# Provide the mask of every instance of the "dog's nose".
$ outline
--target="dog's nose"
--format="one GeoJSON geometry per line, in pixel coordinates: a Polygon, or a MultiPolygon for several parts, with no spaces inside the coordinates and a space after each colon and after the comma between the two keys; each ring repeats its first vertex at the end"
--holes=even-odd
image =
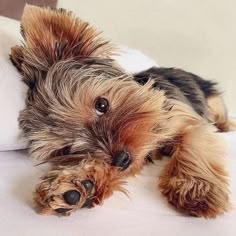
{"type": "Polygon", "coordinates": [[[120,167],[122,171],[128,168],[131,162],[130,156],[128,152],[123,150],[118,152],[114,155],[112,165],[115,166],[120,167]]]}

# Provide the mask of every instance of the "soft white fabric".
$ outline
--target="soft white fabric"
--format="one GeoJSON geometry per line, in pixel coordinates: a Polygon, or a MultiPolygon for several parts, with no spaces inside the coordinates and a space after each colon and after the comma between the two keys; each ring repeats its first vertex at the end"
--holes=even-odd
{"type": "MultiPolygon", "coordinates": [[[[17,120],[19,113],[24,107],[24,103],[26,91],[26,86],[22,82],[19,74],[16,69],[9,60],[9,56],[11,47],[20,43],[21,37],[19,31],[20,29],[19,22],[11,19],[0,16],[0,107],[1,111],[0,122],[0,131],[2,135],[0,137],[0,151],[20,149],[26,147],[26,142],[22,139],[17,120]]],[[[139,51],[122,46],[119,55],[114,56],[114,59],[117,60],[118,64],[125,69],[127,73],[133,73],[145,70],[157,64],[151,59],[146,56],[139,51]]]]}
{"type": "Polygon", "coordinates": [[[148,57],[138,50],[134,49],[128,47],[123,45],[124,46],[120,46],[119,54],[113,56],[113,59],[117,61],[120,66],[126,71],[126,73],[132,74],[140,72],[148,69],[154,66],[158,66],[158,65],[155,61],[148,57]]]}
{"type": "MultiPolygon", "coordinates": [[[[157,178],[162,168],[166,163],[167,159],[159,161],[155,165],[151,164],[146,167],[141,174],[134,178],[128,180],[127,188],[130,194],[130,199],[122,194],[117,192],[101,206],[91,209],[82,209],[74,213],[69,217],[66,218],[53,216],[40,216],[35,213],[32,206],[32,192],[39,177],[45,173],[45,166],[34,167],[34,163],[22,152],[11,151],[9,152],[0,152],[0,223],[0,235],[5,236],[40,236],[44,235],[49,236],[78,236],[82,235],[89,236],[102,236],[106,235],[119,236],[144,236],[154,235],[167,236],[175,235],[182,236],[236,236],[236,211],[234,210],[213,220],[208,220],[189,217],[182,215],[169,206],[166,201],[157,189],[157,178]]],[[[232,132],[225,134],[221,134],[226,140],[228,147],[228,153],[231,188],[231,200],[235,207],[236,204],[236,147],[235,143],[236,137],[236,132],[232,132]]]]}
{"type": "Polygon", "coordinates": [[[20,109],[21,111],[24,107],[24,99],[26,92],[26,86],[21,82],[20,75],[12,64],[9,59],[10,49],[13,46],[19,43],[20,36],[19,31],[19,22],[0,16],[0,108],[1,112],[0,119],[0,151],[7,150],[17,149],[25,147],[25,143],[21,137],[20,139],[20,132],[17,120],[20,109]]]}

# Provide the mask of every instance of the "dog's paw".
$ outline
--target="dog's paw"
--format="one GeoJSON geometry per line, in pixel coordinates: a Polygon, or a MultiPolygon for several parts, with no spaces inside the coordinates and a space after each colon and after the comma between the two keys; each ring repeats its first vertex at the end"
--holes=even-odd
{"type": "Polygon", "coordinates": [[[86,174],[86,171],[82,170],[78,171],[71,168],[62,169],[64,168],[60,168],[51,171],[41,179],[44,180],[38,185],[34,194],[34,199],[36,207],[39,213],[44,214],[71,215],[70,213],[78,209],[87,207],[88,208],[93,206],[93,202],[95,198],[96,192],[96,185],[95,180],[86,174]]]}
{"type": "Polygon", "coordinates": [[[179,210],[192,216],[198,217],[213,218],[226,212],[230,209],[230,205],[229,200],[227,186],[223,186],[222,183],[218,185],[203,179],[199,178],[192,177],[187,179],[183,178],[173,177],[169,179],[160,179],[159,186],[161,191],[167,198],[169,203],[176,207],[179,210]]]}

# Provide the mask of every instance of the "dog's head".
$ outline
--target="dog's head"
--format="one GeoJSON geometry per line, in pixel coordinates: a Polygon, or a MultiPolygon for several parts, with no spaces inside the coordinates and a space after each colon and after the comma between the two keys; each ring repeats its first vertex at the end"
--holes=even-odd
{"type": "Polygon", "coordinates": [[[165,122],[165,95],[160,91],[153,91],[151,82],[142,86],[133,81],[132,76],[127,75],[111,60],[106,58],[109,46],[95,36],[96,34],[91,27],[67,14],[63,11],[58,11],[31,7],[27,7],[23,16],[22,31],[26,42],[24,46],[13,48],[12,59],[23,75],[23,79],[29,87],[27,102],[27,107],[20,115],[20,124],[29,140],[32,155],[41,159],[49,159],[56,156],[63,156],[90,153],[97,158],[101,158],[114,165],[126,169],[129,165],[138,168],[144,161],[145,157],[155,146],[158,140],[161,140],[161,134],[157,131],[162,129],[165,122]],[[39,41],[40,36],[44,42],[39,41]],[[40,30],[43,35],[38,35],[40,30]],[[63,22],[65,17],[67,23],[63,22]]]}

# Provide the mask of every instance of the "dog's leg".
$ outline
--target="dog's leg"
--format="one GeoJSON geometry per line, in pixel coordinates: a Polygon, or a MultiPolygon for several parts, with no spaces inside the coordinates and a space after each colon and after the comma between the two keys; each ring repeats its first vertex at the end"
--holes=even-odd
{"type": "Polygon", "coordinates": [[[160,190],[167,198],[169,202],[181,211],[193,216],[209,218],[213,218],[229,210],[230,206],[228,195],[229,194],[227,178],[227,174],[224,168],[224,148],[222,145],[222,140],[220,140],[215,132],[214,127],[204,122],[199,122],[199,124],[189,125],[184,128],[173,148],[170,161],[164,169],[160,176],[159,183],[160,190]]]}
{"type": "Polygon", "coordinates": [[[222,95],[213,95],[207,98],[208,110],[208,115],[209,119],[221,132],[225,132],[229,131],[234,130],[236,129],[236,121],[232,120],[231,121],[228,117],[227,110],[222,97],[220,96],[222,95]]]}
{"type": "Polygon", "coordinates": [[[57,166],[47,173],[42,179],[43,180],[37,187],[34,196],[34,198],[38,212],[42,214],[52,214],[69,215],[71,212],[84,207],[92,207],[96,205],[102,204],[104,200],[112,195],[115,190],[126,193],[124,188],[121,185],[125,183],[121,177],[119,170],[100,160],[96,159],[89,159],[81,162],[80,164],[72,166],[57,166]]]}

